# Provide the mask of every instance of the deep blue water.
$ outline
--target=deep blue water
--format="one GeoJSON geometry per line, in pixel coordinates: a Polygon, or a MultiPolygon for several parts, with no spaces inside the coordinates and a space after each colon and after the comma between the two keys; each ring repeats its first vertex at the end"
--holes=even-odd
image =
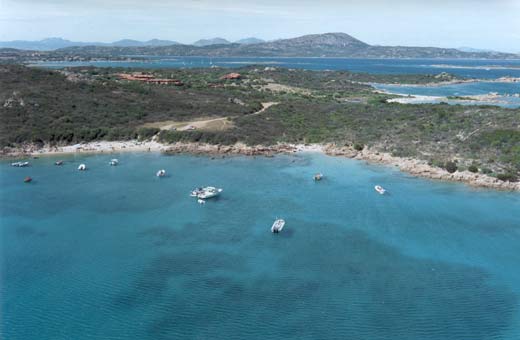
{"type": "Polygon", "coordinates": [[[249,65],[258,65],[269,67],[300,68],[314,70],[346,70],[354,72],[362,72],[380,74],[438,74],[442,72],[448,72],[462,77],[484,79],[494,79],[506,76],[520,77],[520,60],[471,60],[449,59],[360,59],[338,58],[260,58],[248,57],[237,58],[179,57],[140,57],[146,59],[142,62],[112,61],[74,62],[52,62],[40,63],[36,65],[52,68],[61,68],[71,66],[83,66],[90,65],[104,67],[129,67],[152,68],[192,68],[216,66],[225,67],[241,67],[249,65]]]}
{"type": "Polygon", "coordinates": [[[109,167],[111,155],[69,156],[64,167],[53,166],[54,158],[37,158],[29,168],[11,168],[4,162],[0,164],[1,250],[1,330],[3,339],[281,339],[520,339],[520,194],[473,189],[461,184],[437,182],[414,178],[387,167],[367,165],[357,161],[311,154],[265,158],[218,158],[129,153],[119,155],[120,167],[109,167]],[[204,184],[225,188],[221,197],[202,206],[187,195],[191,189],[204,184]],[[282,234],[274,235],[268,230],[275,217],[284,217],[287,222],[282,234]],[[372,188],[381,183],[391,194],[380,197],[372,188]],[[153,174],[164,167],[171,175],[160,180],[153,174]],[[321,170],[327,178],[315,184],[311,176],[321,170]],[[85,173],[75,170],[81,161],[90,168],[85,173]],[[22,183],[24,176],[35,178],[31,184],[22,183]]]}

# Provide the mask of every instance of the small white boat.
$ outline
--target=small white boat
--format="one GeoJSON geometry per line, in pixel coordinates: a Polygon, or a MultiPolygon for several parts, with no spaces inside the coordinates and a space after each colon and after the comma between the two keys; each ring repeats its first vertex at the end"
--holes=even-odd
{"type": "Polygon", "coordinates": [[[271,228],[271,232],[274,233],[279,233],[283,228],[285,224],[285,220],[281,219],[276,219],[271,228]]]}
{"type": "Polygon", "coordinates": [[[200,199],[200,198],[196,201],[200,204],[204,204],[207,202],[203,199],[200,199]]]}
{"type": "Polygon", "coordinates": [[[386,190],[382,187],[378,185],[377,185],[374,187],[377,192],[382,195],[385,194],[386,190]]]}
{"type": "Polygon", "coordinates": [[[314,175],[313,178],[314,181],[319,181],[323,179],[324,175],[322,173],[318,173],[314,175]]]}
{"type": "Polygon", "coordinates": [[[11,163],[11,166],[16,167],[25,167],[29,166],[29,162],[27,161],[25,162],[17,162],[11,163]]]}
{"type": "Polygon", "coordinates": [[[162,169],[160,170],[156,173],[157,178],[158,177],[164,177],[166,175],[166,171],[164,169],[162,169]]]}
{"type": "Polygon", "coordinates": [[[119,162],[118,159],[113,159],[108,163],[112,166],[117,166],[119,162]]]}
{"type": "Polygon", "coordinates": [[[200,199],[207,199],[215,197],[219,195],[223,190],[223,189],[212,187],[204,187],[202,188],[198,188],[192,191],[190,194],[191,197],[196,197],[200,199]]]}
{"type": "Polygon", "coordinates": [[[85,171],[87,168],[85,164],[81,164],[78,166],[78,170],[83,171],[85,171]]]}

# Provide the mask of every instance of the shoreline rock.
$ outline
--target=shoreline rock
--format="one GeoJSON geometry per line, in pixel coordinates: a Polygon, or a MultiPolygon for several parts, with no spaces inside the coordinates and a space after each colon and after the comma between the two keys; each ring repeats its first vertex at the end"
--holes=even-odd
{"type": "Polygon", "coordinates": [[[333,145],[329,145],[324,148],[324,152],[328,155],[333,156],[342,156],[354,159],[366,161],[370,163],[383,164],[396,167],[401,171],[414,176],[438,180],[461,182],[476,187],[504,190],[516,191],[520,191],[520,182],[515,182],[501,181],[496,178],[483,174],[466,171],[458,171],[451,173],[444,169],[436,167],[430,165],[424,160],[395,157],[387,153],[377,151],[366,148],[361,151],[357,151],[350,147],[338,147],[333,145]]]}

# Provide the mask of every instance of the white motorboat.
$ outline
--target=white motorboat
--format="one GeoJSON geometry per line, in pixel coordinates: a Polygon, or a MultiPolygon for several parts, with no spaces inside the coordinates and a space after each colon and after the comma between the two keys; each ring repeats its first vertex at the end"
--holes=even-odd
{"type": "Polygon", "coordinates": [[[113,159],[108,163],[112,166],[117,166],[119,162],[118,159],[113,159]]]}
{"type": "Polygon", "coordinates": [[[25,167],[29,166],[29,162],[28,161],[24,162],[20,162],[22,161],[18,162],[11,163],[11,166],[16,167],[25,167]]]}
{"type": "Polygon", "coordinates": [[[281,219],[276,219],[271,228],[271,232],[274,233],[279,233],[283,228],[285,224],[285,220],[281,219]]]}
{"type": "Polygon", "coordinates": [[[319,181],[323,179],[324,175],[322,173],[318,173],[314,175],[313,178],[314,181],[319,181]]]}
{"type": "Polygon", "coordinates": [[[204,204],[207,202],[203,199],[200,199],[200,198],[196,201],[200,204],[204,204]]]}
{"type": "Polygon", "coordinates": [[[382,195],[386,193],[386,190],[382,187],[378,185],[377,185],[374,187],[377,192],[382,195]]]}
{"type": "Polygon", "coordinates": [[[83,171],[85,171],[87,168],[85,164],[81,164],[78,166],[78,170],[83,171]]]}
{"type": "Polygon", "coordinates": [[[157,178],[158,177],[164,177],[166,175],[166,171],[164,169],[162,169],[160,170],[156,173],[157,178]]]}
{"type": "Polygon", "coordinates": [[[192,191],[190,194],[191,197],[196,197],[199,199],[207,199],[215,197],[219,195],[223,190],[223,189],[212,187],[204,187],[202,188],[198,188],[192,191]]]}

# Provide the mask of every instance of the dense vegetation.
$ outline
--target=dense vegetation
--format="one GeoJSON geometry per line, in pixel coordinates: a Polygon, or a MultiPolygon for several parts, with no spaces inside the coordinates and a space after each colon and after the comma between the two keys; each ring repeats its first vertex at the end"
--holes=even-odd
{"type": "Polygon", "coordinates": [[[68,81],[66,75],[56,72],[12,65],[0,67],[0,97],[2,122],[0,140],[1,145],[26,142],[73,142],[103,139],[113,140],[137,138],[138,128],[144,123],[171,119],[186,120],[200,117],[228,115],[232,116],[245,114],[259,109],[262,97],[261,93],[242,91],[234,88],[222,89],[159,86],[133,82],[118,82],[103,70],[89,70],[78,75],[80,80],[68,81]],[[233,99],[239,99],[242,105],[233,103],[233,99]]]}
{"type": "Polygon", "coordinates": [[[445,104],[410,105],[386,102],[388,95],[375,93],[365,82],[396,82],[425,83],[437,78],[433,76],[352,74],[348,72],[290,70],[258,67],[248,67],[236,70],[242,74],[241,80],[223,80],[220,78],[231,70],[223,69],[153,70],[154,76],[182,80],[184,86],[154,85],[119,80],[116,73],[136,71],[119,69],[80,68],[57,71],[42,70],[13,65],[2,65],[0,71],[1,146],[14,146],[23,142],[44,143],[67,143],[105,139],[125,139],[157,137],[166,142],[185,141],[231,144],[240,141],[249,144],[270,144],[279,142],[316,143],[330,142],[362,149],[367,146],[399,156],[421,158],[452,171],[468,169],[474,172],[495,173],[501,179],[516,179],[520,172],[520,109],[507,109],[489,106],[453,106],[445,104]],[[148,123],[195,120],[203,117],[228,117],[232,124],[230,129],[185,131],[159,130],[148,123]],[[260,114],[254,114],[267,102],[277,103],[260,114]]]}

